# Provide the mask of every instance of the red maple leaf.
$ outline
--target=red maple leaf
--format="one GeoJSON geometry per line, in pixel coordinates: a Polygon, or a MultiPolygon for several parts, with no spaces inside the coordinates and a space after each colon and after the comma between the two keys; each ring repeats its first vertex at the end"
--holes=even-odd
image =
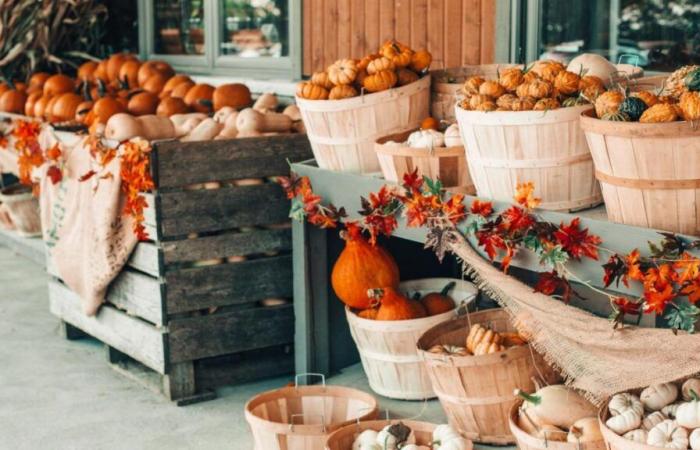
{"type": "Polygon", "coordinates": [[[644,293],[645,305],[644,311],[648,313],[653,312],[658,314],[662,314],[670,301],[676,296],[671,285],[667,284],[661,291],[646,289],[644,293]]]}
{"type": "Polygon", "coordinates": [[[55,185],[61,181],[63,177],[62,171],[57,166],[53,165],[47,169],[46,175],[50,178],[51,182],[55,185]]]}
{"type": "Polygon", "coordinates": [[[519,231],[523,231],[534,225],[535,222],[532,216],[523,209],[516,206],[512,206],[500,215],[503,219],[503,227],[509,232],[514,233],[519,231]]]}
{"type": "Polygon", "coordinates": [[[597,236],[593,235],[589,235],[587,228],[583,229],[580,228],[580,220],[578,217],[573,219],[569,225],[566,225],[562,222],[558,230],[554,232],[554,236],[563,249],[573,258],[579,260],[583,255],[597,261],[598,255],[597,246],[603,241],[597,236]]]}
{"type": "Polygon", "coordinates": [[[487,219],[493,212],[493,206],[491,202],[482,202],[478,200],[474,200],[471,206],[470,211],[472,214],[476,214],[481,216],[487,219]]]}
{"type": "Polygon", "coordinates": [[[694,304],[700,300],[700,278],[695,278],[687,284],[681,289],[680,293],[688,297],[688,301],[694,304]]]}
{"type": "Polygon", "coordinates": [[[657,267],[659,268],[653,267],[647,270],[644,276],[644,282],[645,290],[660,292],[665,290],[667,286],[671,285],[677,279],[677,273],[672,268],[670,264],[663,264],[657,267]]]}
{"type": "Polygon", "coordinates": [[[324,214],[316,213],[310,213],[308,216],[308,221],[312,224],[318,226],[323,229],[336,228],[338,222],[333,218],[324,214]]]}
{"type": "Polygon", "coordinates": [[[369,198],[372,209],[380,209],[385,207],[389,205],[393,201],[393,197],[387,186],[388,185],[383,185],[378,193],[370,193],[369,198]]]}
{"type": "Polygon", "coordinates": [[[557,270],[552,270],[554,271],[540,273],[537,283],[534,287],[534,291],[542,293],[546,295],[552,295],[556,294],[560,295],[563,301],[568,304],[572,294],[572,290],[571,286],[567,280],[559,276],[557,270]]]}
{"type": "Polygon", "coordinates": [[[616,297],[613,299],[613,303],[618,310],[618,311],[624,313],[622,314],[639,315],[640,313],[641,303],[637,302],[625,297],[616,297]]]}
{"type": "Polygon", "coordinates": [[[94,170],[90,170],[90,171],[83,175],[78,179],[79,182],[83,182],[86,181],[96,175],[96,173],[94,170]]]}
{"type": "Polygon", "coordinates": [[[503,249],[504,251],[507,247],[505,242],[502,237],[495,233],[489,232],[477,232],[478,244],[483,247],[485,251],[489,257],[492,261],[496,258],[498,249],[503,249]]]}
{"type": "Polygon", "coordinates": [[[412,172],[403,174],[403,184],[406,189],[413,191],[420,191],[423,184],[423,177],[418,175],[418,169],[416,168],[412,172]]]}
{"type": "Polygon", "coordinates": [[[644,279],[644,275],[641,270],[639,263],[640,259],[640,255],[639,251],[635,248],[630,254],[625,257],[625,262],[627,270],[623,277],[623,283],[627,286],[629,285],[628,282],[629,279],[640,281],[644,279]]]}
{"type": "Polygon", "coordinates": [[[680,257],[678,261],[673,264],[674,269],[681,271],[678,278],[678,283],[684,283],[688,281],[695,280],[700,274],[700,260],[687,252],[684,252],[680,257]]]}

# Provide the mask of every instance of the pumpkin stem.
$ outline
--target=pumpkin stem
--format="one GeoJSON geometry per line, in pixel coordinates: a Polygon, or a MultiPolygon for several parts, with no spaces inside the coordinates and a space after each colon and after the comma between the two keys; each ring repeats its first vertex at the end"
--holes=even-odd
{"type": "Polygon", "coordinates": [[[362,239],[362,228],[354,222],[347,222],[346,225],[346,230],[341,232],[341,238],[347,241],[360,240],[362,239]]]}
{"type": "Polygon", "coordinates": [[[700,395],[699,397],[695,390],[691,389],[690,388],[689,394],[690,392],[691,399],[694,401],[700,401],[700,395]]]}
{"type": "Polygon", "coordinates": [[[452,290],[456,285],[456,282],[452,281],[453,282],[450,282],[444,287],[440,293],[443,296],[447,296],[447,295],[451,289],[452,290]]]}
{"type": "Polygon", "coordinates": [[[371,299],[379,301],[383,298],[384,294],[384,290],[380,288],[372,288],[367,290],[367,296],[371,299]]]}
{"type": "Polygon", "coordinates": [[[520,389],[516,389],[514,392],[514,395],[519,396],[529,403],[536,405],[540,404],[542,400],[540,396],[526,393],[520,389]]]}

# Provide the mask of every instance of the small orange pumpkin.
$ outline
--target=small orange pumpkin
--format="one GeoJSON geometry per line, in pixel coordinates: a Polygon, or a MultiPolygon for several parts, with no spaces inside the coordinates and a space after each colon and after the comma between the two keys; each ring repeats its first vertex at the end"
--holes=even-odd
{"type": "Polygon", "coordinates": [[[365,79],[363,84],[365,89],[370,92],[377,92],[390,89],[398,83],[398,78],[395,72],[390,70],[383,70],[374,74],[368,75],[365,79]]]}
{"type": "Polygon", "coordinates": [[[239,110],[249,107],[253,102],[251,92],[246,85],[239,83],[229,83],[218,86],[213,92],[212,97],[214,111],[217,111],[224,107],[228,106],[239,110]]]}
{"type": "Polygon", "coordinates": [[[43,93],[39,91],[37,91],[29,94],[25,103],[24,108],[24,115],[31,117],[34,115],[34,108],[37,101],[42,97],[43,93]]]}
{"type": "Polygon", "coordinates": [[[367,69],[368,74],[372,75],[380,71],[384,70],[388,70],[392,71],[396,69],[394,62],[388,58],[382,56],[371,61],[368,66],[367,69]]]}
{"type": "Polygon", "coordinates": [[[349,85],[337,85],[330,90],[328,97],[331,100],[338,100],[357,96],[357,92],[353,86],[349,85]]]}
{"type": "Polygon", "coordinates": [[[435,130],[439,130],[440,126],[439,121],[436,119],[432,117],[426,117],[421,123],[420,128],[424,130],[430,129],[435,130]]]}
{"type": "Polygon", "coordinates": [[[296,95],[301,98],[311,100],[324,100],[328,99],[329,95],[329,91],[323,87],[319,85],[308,82],[300,82],[297,86],[296,95]]]}
{"type": "Polygon", "coordinates": [[[483,103],[490,102],[494,101],[493,100],[490,96],[479,94],[475,95],[473,95],[469,100],[469,109],[476,110],[478,110],[479,106],[483,103]]]}
{"type": "Polygon", "coordinates": [[[463,93],[467,95],[474,95],[479,93],[479,88],[485,81],[484,77],[478,76],[472,76],[465,80],[462,89],[463,93]]]}
{"type": "Polygon", "coordinates": [[[186,75],[178,74],[168,79],[166,83],[165,83],[161,92],[161,96],[165,97],[170,95],[175,88],[180,84],[184,82],[190,82],[194,84],[190,77],[186,75]]]}
{"type": "Polygon", "coordinates": [[[424,72],[428,70],[432,62],[432,57],[431,53],[426,50],[419,50],[413,53],[411,60],[410,68],[414,71],[418,73],[424,72]]]}
{"type": "Polygon", "coordinates": [[[142,89],[153,94],[157,95],[161,93],[167,81],[167,77],[160,73],[156,73],[146,80],[141,86],[142,89]]]}
{"type": "Polygon", "coordinates": [[[143,63],[140,67],[137,74],[137,82],[142,88],[146,81],[155,75],[160,74],[167,80],[175,75],[173,68],[166,62],[158,60],[152,60],[143,63]]]}
{"type": "Polygon", "coordinates": [[[215,88],[208,84],[196,84],[190,88],[184,98],[185,103],[196,112],[208,113],[212,111],[213,103],[213,95],[215,88]]]}
{"type": "Polygon", "coordinates": [[[605,85],[602,80],[598,77],[594,75],[586,75],[580,78],[578,89],[581,93],[587,100],[594,103],[598,96],[605,92],[605,85]]]}
{"type": "Polygon", "coordinates": [[[398,84],[400,86],[404,86],[412,83],[418,80],[419,76],[414,71],[404,68],[400,68],[402,69],[397,70],[398,84]]]}
{"type": "Polygon", "coordinates": [[[518,98],[516,95],[512,94],[505,94],[501,96],[496,100],[496,102],[497,106],[505,110],[511,110],[513,102],[517,100],[518,98]]]}
{"type": "Polygon", "coordinates": [[[126,112],[126,106],[121,102],[111,97],[103,97],[95,102],[92,110],[95,118],[94,123],[106,124],[110,117],[118,113],[126,112]]]}
{"type": "Polygon", "coordinates": [[[29,79],[29,88],[33,91],[41,91],[45,83],[51,76],[49,73],[43,72],[37,72],[32,75],[29,79]]]}
{"type": "Polygon", "coordinates": [[[128,102],[127,109],[130,114],[137,116],[154,114],[159,104],[159,100],[158,96],[150,92],[145,91],[136,94],[131,97],[128,102]]]}
{"type": "Polygon", "coordinates": [[[77,79],[81,81],[86,81],[91,83],[94,82],[95,77],[94,76],[96,70],[98,66],[98,62],[92,61],[87,61],[80,65],[77,71],[77,79]]]}
{"type": "Polygon", "coordinates": [[[682,112],[683,117],[685,120],[694,121],[700,119],[700,92],[694,91],[688,91],[681,95],[679,105],[682,112]]]}
{"type": "Polygon", "coordinates": [[[489,80],[482,83],[479,87],[479,94],[488,96],[493,98],[497,98],[506,93],[506,91],[504,87],[500,85],[497,81],[489,80]]]}
{"type": "Polygon", "coordinates": [[[74,83],[72,79],[66,75],[62,74],[53,75],[46,80],[43,86],[43,91],[44,95],[55,96],[64,93],[73,91],[75,87],[74,83]]]}
{"type": "Polygon", "coordinates": [[[507,68],[500,72],[500,74],[498,82],[506,91],[511,92],[515,92],[518,86],[524,82],[524,78],[523,71],[519,68],[513,67],[511,68],[507,68]]]}
{"type": "Polygon", "coordinates": [[[182,114],[187,113],[191,110],[185,103],[183,99],[175,97],[166,97],[161,100],[156,110],[156,115],[160,116],[169,117],[176,114],[182,114]]]}
{"type": "Polygon", "coordinates": [[[650,107],[658,103],[659,99],[657,95],[649,91],[646,90],[642,91],[635,92],[631,94],[632,97],[636,97],[643,101],[648,107],[650,107]]]}
{"type": "Polygon", "coordinates": [[[99,62],[93,73],[93,81],[100,80],[105,83],[109,82],[107,74],[107,64],[108,60],[106,59],[99,62]]]}
{"type": "Polygon", "coordinates": [[[361,59],[356,63],[356,67],[358,71],[365,70],[366,70],[368,66],[371,61],[378,58],[382,56],[381,54],[371,54],[366,56],[361,59]]]}
{"type": "Polygon", "coordinates": [[[368,290],[367,295],[374,301],[380,303],[375,320],[386,321],[407,320],[411,320],[428,316],[424,306],[419,302],[408,298],[401,294],[394,287],[386,287],[382,288],[375,288],[368,290]]]}
{"type": "Polygon", "coordinates": [[[475,109],[477,111],[481,111],[486,112],[495,111],[499,108],[498,107],[494,101],[490,100],[489,101],[483,102],[478,105],[475,109]]]}
{"type": "Polygon", "coordinates": [[[538,111],[544,111],[557,109],[561,107],[560,102],[555,98],[543,98],[538,100],[535,104],[532,109],[538,111]]]}
{"type": "Polygon", "coordinates": [[[553,83],[557,75],[567,69],[562,63],[552,60],[541,60],[535,62],[530,69],[530,71],[536,74],[543,80],[548,82],[553,83]]]}
{"type": "Polygon", "coordinates": [[[607,91],[597,97],[594,104],[597,117],[602,118],[608,115],[615,114],[619,111],[619,107],[625,97],[623,93],[618,91],[607,91]]]}
{"type": "Polygon", "coordinates": [[[137,76],[139,69],[141,65],[140,61],[134,59],[126,61],[121,65],[118,75],[118,79],[122,87],[127,88],[136,88],[138,85],[137,76]]]}
{"type": "Polygon", "coordinates": [[[659,103],[646,109],[638,121],[641,123],[663,123],[676,121],[679,117],[676,105],[665,103],[659,103]]]}
{"type": "Polygon", "coordinates": [[[567,95],[573,95],[578,92],[579,89],[580,79],[579,75],[576,74],[565,70],[558,73],[554,80],[554,87],[558,90],[560,94],[567,95]]]}
{"type": "Polygon", "coordinates": [[[330,80],[334,85],[345,84],[352,84],[356,77],[357,73],[357,66],[354,60],[350,59],[342,59],[335,62],[335,63],[328,67],[328,75],[330,80]]]}
{"type": "MultiPolygon", "coordinates": [[[[381,55],[391,61],[395,67],[400,68],[409,66],[411,63],[413,55],[413,51],[408,47],[399,43],[396,41],[391,41],[393,42],[384,45],[381,50],[381,55]]],[[[373,74],[370,70],[368,65],[368,73],[373,74]]],[[[378,69],[381,70],[390,70],[388,69],[378,69]]]]}
{"type": "Polygon", "coordinates": [[[357,312],[358,317],[369,320],[376,320],[377,315],[378,311],[378,308],[370,308],[359,311],[358,314],[357,312]]]}
{"type": "Polygon", "coordinates": [[[27,101],[27,95],[25,92],[13,89],[11,89],[6,91],[0,95],[0,111],[17,114],[22,114],[25,108],[25,104],[27,101]]]}
{"type": "Polygon", "coordinates": [[[112,55],[107,59],[106,68],[107,81],[112,82],[117,82],[119,74],[121,67],[124,63],[128,61],[137,59],[134,55],[127,53],[117,53],[112,55]]]}
{"type": "Polygon", "coordinates": [[[67,92],[57,96],[55,101],[51,107],[50,116],[50,120],[56,122],[73,121],[75,117],[78,106],[83,102],[83,98],[81,96],[71,92],[67,92]]]}
{"type": "Polygon", "coordinates": [[[541,80],[536,80],[527,84],[527,90],[528,96],[537,99],[548,97],[552,94],[553,87],[551,83],[547,81],[541,80]]]}
{"type": "Polygon", "coordinates": [[[34,105],[34,108],[32,116],[38,118],[43,118],[49,102],[52,96],[43,95],[38,99],[34,105]]]}
{"type": "Polygon", "coordinates": [[[91,101],[84,101],[78,105],[76,109],[75,118],[76,121],[83,124],[89,125],[89,118],[91,114],[94,103],[91,101]]]}
{"type": "Polygon", "coordinates": [[[321,72],[316,72],[312,74],[310,81],[313,84],[321,86],[324,88],[329,90],[333,88],[333,83],[331,82],[327,72],[323,71],[321,72]]]}
{"type": "Polygon", "coordinates": [[[170,96],[178,98],[184,98],[189,90],[196,84],[192,81],[185,81],[180,83],[171,91],[170,96]]]}
{"type": "Polygon", "coordinates": [[[426,309],[428,316],[438,315],[446,312],[454,310],[456,306],[455,302],[448,294],[451,289],[453,289],[456,284],[455,282],[450,282],[439,292],[432,292],[427,294],[420,299],[420,301],[426,309]]]}
{"type": "Polygon", "coordinates": [[[511,106],[512,111],[529,111],[533,109],[537,101],[531,97],[522,97],[514,101],[511,106]]]}

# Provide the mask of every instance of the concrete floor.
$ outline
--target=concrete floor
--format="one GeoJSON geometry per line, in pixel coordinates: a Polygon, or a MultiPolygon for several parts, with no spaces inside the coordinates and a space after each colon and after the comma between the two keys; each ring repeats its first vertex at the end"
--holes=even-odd
{"type": "MultiPolygon", "coordinates": [[[[217,400],[184,407],[177,407],[145,388],[125,378],[107,366],[102,345],[94,340],[67,341],[60,337],[58,320],[49,313],[46,286],[46,276],[42,268],[0,246],[0,450],[37,449],[131,449],[252,449],[250,432],[244,420],[243,407],[246,401],[257,393],[285,385],[291,378],[279,378],[219,390],[217,400]]],[[[390,411],[391,417],[410,417],[421,414],[420,420],[442,423],[445,417],[438,402],[405,402],[389,400],[379,397],[381,407],[390,411]]],[[[370,391],[360,366],[354,366],[329,380],[331,384],[346,385],[370,391]]]]}

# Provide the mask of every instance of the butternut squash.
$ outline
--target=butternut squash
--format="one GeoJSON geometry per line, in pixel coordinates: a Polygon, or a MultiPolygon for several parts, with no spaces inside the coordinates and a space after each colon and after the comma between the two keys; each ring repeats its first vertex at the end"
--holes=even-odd
{"type": "Polygon", "coordinates": [[[143,132],[141,136],[145,139],[150,141],[154,140],[171,139],[175,137],[175,129],[173,124],[169,118],[155,115],[144,115],[136,118],[136,120],[140,122],[143,132]]]}
{"type": "Polygon", "coordinates": [[[226,106],[221,108],[214,114],[213,118],[219,123],[220,123],[224,124],[229,116],[233,113],[237,113],[237,111],[234,107],[226,106]]]}
{"type": "Polygon", "coordinates": [[[237,137],[238,135],[238,130],[234,127],[228,127],[228,129],[225,125],[224,127],[216,137],[215,139],[219,140],[220,139],[232,139],[237,137]]]}
{"type": "Polygon", "coordinates": [[[212,140],[220,133],[223,128],[223,125],[212,118],[207,118],[200,122],[197,126],[180,140],[184,142],[201,141],[212,140]]]}
{"type": "Polygon", "coordinates": [[[293,105],[289,105],[283,110],[283,114],[284,114],[290,117],[294,122],[301,121],[302,117],[298,106],[294,104],[293,105]]]}
{"type": "Polygon", "coordinates": [[[191,113],[187,114],[177,114],[169,117],[174,126],[175,130],[175,137],[179,137],[184,136],[197,126],[201,121],[207,118],[206,114],[200,113],[191,113]]]}
{"type": "Polygon", "coordinates": [[[115,140],[121,142],[139,136],[143,136],[144,132],[142,123],[135,117],[127,113],[117,113],[110,117],[105,126],[104,135],[107,139],[115,140]]]}
{"type": "Polygon", "coordinates": [[[292,127],[292,119],[286,115],[278,113],[269,113],[263,114],[251,108],[247,108],[238,114],[236,122],[236,127],[240,132],[247,131],[272,132],[276,131],[280,132],[285,131],[289,131],[292,127]]]}
{"type": "Polygon", "coordinates": [[[244,131],[240,129],[237,135],[237,139],[238,138],[259,137],[264,135],[260,132],[255,130],[248,130],[244,131]]]}
{"type": "Polygon", "coordinates": [[[253,109],[262,112],[272,112],[276,111],[279,103],[277,97],[274,93],[265,93],[259,96],[253,105],[253,109]]]}

